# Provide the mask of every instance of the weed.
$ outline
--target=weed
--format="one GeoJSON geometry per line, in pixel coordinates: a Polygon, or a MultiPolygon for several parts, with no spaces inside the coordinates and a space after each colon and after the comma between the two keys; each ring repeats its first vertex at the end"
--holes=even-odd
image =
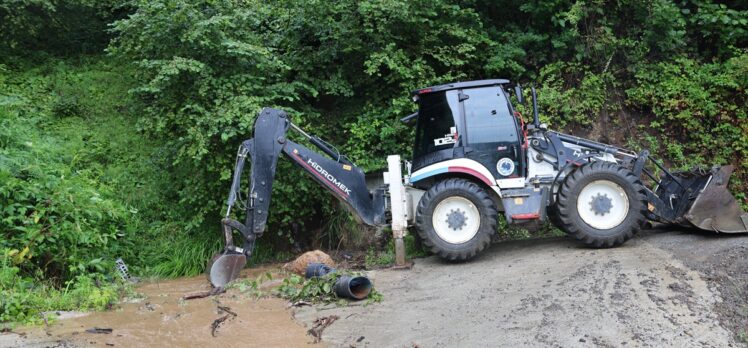
{"type": "Polygon", "coordinates": [[[508,224],[503,216],[500,216],[498,220],[497,229],[497,235],[500,240],[519,240],[535,238],[554,237],[558,237],[567,235],[563,231],[549,222],[544,223],[541,227],[531,231],[525,228],[521,225],[512,224],[508,224]]]}
{"type": "Polygon", "coordinates": [[[317,277],[306,280],[302,277],[294,274],[289,277],[284,279],[282,285],[276,289],[276,294],[280,297],[287,299],[293,302],[300,301],[306,301],[315,303],[320,302],[328,303],[336,301],[337,297],[333,290],[334,284],[340,276],[339,272],[334,272],[321,277],[317,277]]]}
{"type": "Polygon", "coordinates": [[[109,309],[116,303],[122,292],[132,291],[127,283],[112,281],[101,275],[92,274],[88,275],[80,275],[66,282],[63,288],[59,289],[49,285],[40,273],[35,277],[22,276],[19,267],[13,265],[9,257],[5,256],[0,258],[0,322],[12,322],[24,324],[37,324],[46,319],[53,319],[53,317],[43,318],[42,312],[61,310],[98,310],[109,309]]]}
{"type": "Polygon", "coordinates": [[[254,279],[243,279],[235,281],[229,284],[227,288],[232,289],[236,289],[243,294],[250,297],[259,298],[265,296],[266,293],[260,289],[260,286],[266,281],[272,280],[272,275],[269,271],[259,276],[254,279]]]}
{"type": "MultiPolygon", "coordinates": [[[[365,266],[368,268],[375,268],[392,265],[395,261],[394,246],[394,241],[388,233],[386,239],[386,247],[382,250],[378,250],[373,246],[368,249],[365,258],[365,266]]],[[[409,233],[404,237],[404,241],[406,254],[406,259],[420,258],[428,256],[428,251],[421,246],[420,241],[416,235],[409,233]]]]}
{"type": "MultiPolygon", "coordinates": [[[[294,274],[284,279],[282,284],[276,289],[274,293],[281,298],[287,299],[292,302],[303,301],[314,303],[336,303],[344,306],[347,302],[336,295],[334,291],[334,286],[340,277],[344,275],[358,276],[361,274],[355,273],[348,273],[337,271],[324,276],[307,279],[294,274]]],[[[367,300],[366,304],[378,302],[382,301],[383,295],[372,289],[367,300]]]]}

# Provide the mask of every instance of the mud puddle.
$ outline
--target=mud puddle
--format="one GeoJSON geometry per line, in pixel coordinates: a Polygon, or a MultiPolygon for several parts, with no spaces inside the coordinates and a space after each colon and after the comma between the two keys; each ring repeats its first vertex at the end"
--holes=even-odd
{"type": "MultiPolygon", "coordinates": [[[[166,347],[170,346],[273,347],[304,346],[312,342],[311,337],[306,335],[306,329],[294,321],[285,301],[277,298],[268,297],[257,299],[236,289],[231,289],[224,293],[216,296],[187,300],[182,299],[185,295],[208,291],[211,287],[204,276],[149,282],[139,286],[136,290],[145,297],[129,303],[122,303],[119,308],[111,311],[66,315],[72,318],[58,319],[47,327],[16,328],[14,337],[0,337],[0,346],[16,346],[39,347],[47,346],[70,347],[166,347]],[[213,322],[220,318],[224,318],[218,325],[213,322]]],[[[279,283],[278,267],[248,269],[243,272],[243,279],[254,279],[270,270],[274,279],[263,283],[261,289],[267,292],[274,285],[279,283]]]]}

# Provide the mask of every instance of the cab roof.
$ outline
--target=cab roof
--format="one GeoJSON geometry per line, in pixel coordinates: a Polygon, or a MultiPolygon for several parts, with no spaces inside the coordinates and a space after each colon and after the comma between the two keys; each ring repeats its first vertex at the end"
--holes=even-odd
{"type": "Polygon", "coordinates": [[[488,79],[486,80],[478,80],[452,83],[422,88],[411,92],[413,96],[456,89],[470,88],[477,87],[489,86],[507,84],[511,81],[504,79],[488,79]]]}

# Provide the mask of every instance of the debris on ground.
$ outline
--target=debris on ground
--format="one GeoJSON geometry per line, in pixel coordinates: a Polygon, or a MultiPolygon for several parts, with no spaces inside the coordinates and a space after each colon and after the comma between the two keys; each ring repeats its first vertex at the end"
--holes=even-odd
{"type": "Polygon", "coordinates": [[[321,336],[324,329],[336,321],[340,317],[336,315],[331,315],[326,317],[322,317],[315,319],[313,323],[313,327],[306,332],[310,335],[314,337],[314,343],[318,343],[322,340],[321,336]]]}
{"type": "Polygon", "coordinates": [[[86,332],[96,334],[111,334],[113,331],[113,329],[109,328],[105,328],[93,327],[95,328],[87,329],[86,332]]]}
{"type": "Polygon", "coordinates": [[[236,316],[238,315],[229,308],[231,307],[225,306],[219,306],[221,305],[217,306],[218,309],[234,316],[236,316]]]}
{"type": "Polygon", "coordinates": [[[226,314],[220,317],[213,321],[211,325],[211,335],[216,338],[216,332],[220,325],[230,318],[234,318],[238,315],[234,312],[228,307],[226,306],[220,306],[219,304],[218,309],[221,311],[225,312],[226,314]]]}
{"type": "Polygon", "coordinates": [[[322,263],[334,268],[336,265],[332,258],[327,254],[319,250],[313,250],[315,251],[310,251],[303,254],[293,261],[285,264],[282,269],[284,269],[303,276],[305,275],[305,272],[309,264],[314,263],[322,263]]]}
{"type": "Polygon", "coordinates": [[[195,293],[187,294],[180,299],[185,300],[189,300],[208,297],[213,296],[224,293],[227,290],[223,287],[216,287],[208,291],[204,291],[195,293]]]}
{"type": "Polygon", "coordinates": [[[313,303],[308,301],[300,300],[295,302],[289,303],[288,308],[295,307],[309,306],[313,305],[313,303]]]}

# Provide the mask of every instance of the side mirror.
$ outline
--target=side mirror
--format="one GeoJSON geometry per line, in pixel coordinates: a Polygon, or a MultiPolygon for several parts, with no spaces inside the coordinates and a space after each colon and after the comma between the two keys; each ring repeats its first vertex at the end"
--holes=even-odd
{"type": "Polygon", "coordinates": [[[525,100],[522,93],[522,89],[521,85],[517,84],[514,88],[514,91],[518,101],[518,103],[523,105],[525,104],[525,100]]]}

